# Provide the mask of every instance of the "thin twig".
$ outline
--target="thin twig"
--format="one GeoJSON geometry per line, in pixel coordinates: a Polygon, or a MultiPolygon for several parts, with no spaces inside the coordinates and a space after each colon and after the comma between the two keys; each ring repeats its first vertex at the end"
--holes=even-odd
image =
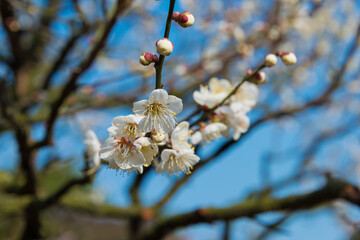
{"type": "MultiPolygon", "coordinates": [[[[164,55],[160,55],[159,60],[155,65],[156,75],[156,80],[155,89],[160,89],[162,86],[161,80],[162,76],[162,70],[165,57],[164,55]]],[[[164,38],[169,38],[170,30],[171,26],[172,16],[174,10],[175,0],[170,0],[169,10],[168,13],[165,29],[164,38]]]]}

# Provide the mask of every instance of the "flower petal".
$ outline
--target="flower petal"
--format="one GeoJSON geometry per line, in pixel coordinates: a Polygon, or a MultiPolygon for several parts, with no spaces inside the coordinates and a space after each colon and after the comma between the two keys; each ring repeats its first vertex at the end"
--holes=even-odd
{"type": "Polygon", "coordinates": [[[153,91],[152,91],[151,95],[150,93],[149,102],[152,103],[157,102],[161,103],[165,105],[167,102],[168,98],[168,94],[166,90],[162,89],[157,89],[153,91]]]}
{"type": "Polygon", "coordinates": [[[195,145],[199,144],[202,140],[203,138],[201,133],[199,132],[201,131],[198,131],[194,133],[191,138],[191,143],[195,145]]]}
{"type": "Polygon", "coordinates": [[[183,104],[181,99],[175,96],[171,95],[169,95],[167,105],[169,109],[170,110],[176,114],[178,114],[182,111],[183,107],[183,104]]]}
{"type": "Polygon", "coordinates": [[[136,114],[141,115],[145,112],[148,102],[148,100],[143,100],[133,103],[133,112],[136,114]]]}

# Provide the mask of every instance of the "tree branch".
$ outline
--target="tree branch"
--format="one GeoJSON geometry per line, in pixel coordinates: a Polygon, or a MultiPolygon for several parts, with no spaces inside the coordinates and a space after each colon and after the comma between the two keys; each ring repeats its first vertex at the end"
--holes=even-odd
{"type": "Polygon", "coordinates": [[[174,216],[158,220],[153,226],[142,234],[139,239],[156,240],[160,239],[170,232],[178,228],[199,223],[208,223],[219,220],[230,220],[242,217],[252,217],[258,214],[273,211],[291,211],[303,209],[309,209],[322,204],[326,204],[337,199],[343,199],[360,207],[360,193],[359,189],[352,185],[341,180],[335,179],[329,179],[326,185],[319,190],[306,194],[291,196],[279,199],[273,198],[264,198],[256,200],[248,200],[242,203],[225,208],[205,208],[174,216]]]}
{"type": "Polygon", "coordinates": [[[91,50],[88,57],[81,62],[78,67],[73,70],[69,80],[63,89],[59,97],[51,106],[51,111],[47,122],[46,123],[47,126],[46,131],[46,135],[43,140],[34,144],[33,147],[35,149],[47,145],[51,142],[52,135],[52,131],[57,118],[59,114],[60,108],[68,96],[72,93],[77,89],[77,81],[80,75],[86,71],[92,64],[96,58],[100,51],[104,46],[109,35],[118,18],[123,11],[129,6],[132,0],[117,0],[114,12],[110,19],[105,25],[103,32],[100,37],[91,50]]]}

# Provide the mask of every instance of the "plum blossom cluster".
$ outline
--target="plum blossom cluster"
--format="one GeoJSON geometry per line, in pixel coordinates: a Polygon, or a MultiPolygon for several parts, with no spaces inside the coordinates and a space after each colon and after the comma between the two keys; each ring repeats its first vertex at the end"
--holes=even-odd
{"type": "Polygon", "coordinates": [[[190,131],[188,122],[176,123],[176,115],[180,113],[183,107],[182,100],[175,96],[169,95],[165,89],[155,89],[150,95],[149,99],[138,101],[133,104],[133,114],[125,116],[119,116],[114,118],[110,127],[108,128],[109,136],[101,146],[101,151],[100,146],[95,134],[91,131],[88,132],[85,142],[87,146],[87,153],[91,155],[95,166],[100,165],[100,158],[108,162],[109,168],[119,170],[130,173],[135,171],[141,173],[143,172],[143,168],[151,165],[155,157],[159,154],[161,158],[161,162],[156,164],[156,171],[159,173],[175,174],[181,172],[189,174],[194,164],[198,162],[200,158],[194,153],[194,148],[189,144],[190,131]]]}
{"type": "Polygon", "coordinates": [[[229,80],[213,78],[209,80],[209,86],[200,86],[199,91],[195,91],[193,94],[194,101],[199,104],[204,110],[209,112],[207,119],[207,121],[200,122],[200,128],[193,135],[191,139],[191,144],[208,143],[215,139],[222,137],[230,137],[232,133],[233,140],[238,140],[242,133],[244,133],[248,130],[250,123],[249,117],[246,115],[256,104],[259,93],[257,85],[265,84],[267,80],[266,74],[261,69],[265,67],[274,67],[277,63],[277,57],[279,56],[285,65],[290,66],[295,64],[297,60],[295,54],[290,52],[277,52],[279,53],[266,55],[263,63],[260,68],[256,71],[249,69],[245,78],[246,81],[241,82],[239,86],[234,86],[229,80]]]}
{"type": "Polygon", "coordinates": [[[199,90],[193,93],[194,101],[203,108],[206,118],[194,123],[195,134],[191,129],[188,122],[184,121],[178,124],[176,116],[183,110],[183,103],[181,99],[168,93],[163,89],[156,89],[152,91],[148,99],[133,103],[133,114],[115,117],[108,129],[109,136],[101,146],[94,132],[88,130],[85,141],[87,157],[94,167],[99,167],[101,158],[108,162],[109,168],[129,172],[143,172],[144,167],[148,167],[154,162],[157,173],[177,174],[181,172],[189,175],[193,167],[200,159],[195,153],[194,147],[190,144],[205,144],[221,137],[232,137],[236,142],[249,128],[250,122],[248,114],[256,104],[259,95],[258,84],[263,84],[266,78],[265,73],[260,70],[265,67],[273,67],[277,62],[277,57],[281,58],[285,65],[294,65],[297,57],[292,53],[280,52],[276,54],[270,54],[266,56],[262,65],[255,71],[249,70],[243,80],[235,86],[227,79],[210,78],[208,86],[200,86],[199,90]],[[160,161],[155,157],[160,156],[160,161]]]}
{"type": "MultiPolygon", "coordinates": [[[[288,66],[295,64],[297,60],[295,54],[288,52],[279,52],[267,55],[260,67],[255,70],[248,70],[247,74],[241,82],[236,85],[225,79],[210,78],[208,86],[200,86],[200,90],[193,92],[193,97],[196,103],[202,107],[203,112],[199,119],[190,125],[187,121],[177,123],[177,116],[183,109],[183,103],[181,99],[170,94],[161,87],[161,70],[164,58],[172,53],[174,46],[168,38],[169,34],[165,32],[165,37],[156,42],[156,48],[161,57],[148,52],[140,55],[140,63],[145,66],[155,62],[155,68],[157,72],[156,89],[152,91],[148,99],[133,103],[133,114],[113,118],[111,125],[108,129],[109,136],[101,145],[93,131],[87,131],[85,141],[87,158],[94,168],[99,168],[102,159],[108,163],[109,168],[129,173],[134,172],[143,173],[144,167],[155,166],[157,173],[177,174],[181,173],[190,174],[193,167],[201,159],[196,154],[193,145],[204,144],[221,137],[232,137],[235,141],[249,129],[250,123],[248,114],[257,103],[259,92],[257,85],[266,83],[266,76],[262,69],[266,67],[272,67],[276,65],[278,56],[288,66]],[[195,129],[195,134],[190,128],[195,129]]],[[[192,26],[196,20],[189,11],[181,13],[175,11],[172,15],[172,19],[184,28],[192,26]]],[[[172,21],[170,17],[167,24],[172,21]]]]}
{"type": "Polygon", "coordinates": [[[208,143],[217,138],[223,137],[230,137],[231,133],[234,140],[238,140],[241,134],[246,132],[249,127],[250,121],[247,114],[256,104],[259,93],[258,88],[255,83],[248,82],[244,82],[230,98],[227,102],[219,106],[220,103],[233,91],[234,87],[229,80],[223,79],[211,78],[208,86],[200,86],[200,90],[193,93],[194,100],[205,109],[209,110],[216,108],[213,112],[209,114],[207,122],[201,122],[199,130],[194,133],[191,139],[192,144],[208,143]]]}

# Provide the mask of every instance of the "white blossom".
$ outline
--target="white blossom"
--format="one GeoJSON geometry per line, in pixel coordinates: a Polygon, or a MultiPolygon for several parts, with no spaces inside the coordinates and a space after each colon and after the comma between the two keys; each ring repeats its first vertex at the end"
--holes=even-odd
{"type": "Polygon", "coordinates": [[[205,143],[209,143],[214,139],[220,138],[222,136],[222,132],[224,132],[227,130],[227,126],[223,123],[219,122],[214,122],[216,123],[210,123],[200,129],[200,131],[195,132],[191,138],[191,143],[194,144],[198,144],[201,142],[205,143]]]}
{"type": "Polygon", "coordinates": [[[146,161],[145,166],[149,166],[154,158],[158,152],[158,148],[157,144],[153,142],[150,138],[146,137],[141,137],[137,139],[136,139],[134,143],[135,146],[140,150],[144,157],[146,161]]]}
{"type": "Polygon", "coordinates": [[[171,134],[171,144],[172,148],[178,151],[192,149],[192,147],[190,143],[189,144],[189,139],[191,132],[189,129],[189,123],[184,121],[185,122],[181,122],[174,130],[171,134]]]}
{"type": "Polygon", "coordinates": [[[237,102],[241,102],[244,106],[245,113],[249,111],[256,105],[259,93],[258,87],[253,83],[249,82],[244,82],[232,97],[231,100],[232,103],[237,102]]]}
{"type": "Polygon", "coordinates": [[[227,129],[221,133],[226,137],[230,137],[230,129],[232,128],[234,132],[233,133],[233,140],[238,140],[241,134],[246,132],[248,130],[250,123],[250,121],[244,110],[246,110],[245,109],[244,105],[239,102],[235,102],[230,105],[230,107],[228,106],[222,106],[218,108],[215,112],[218,116],[220,121],[226,125],[227,129]]]}
{"type": "Polygon", "coordinates": [[[90,163],[92,163],[94,167],[96,167],[100,165],[100,147],[101,145],[95,133],[91,130],[87,130],[86,133],[86,137],[84,141],[84,142],[86,145],[86,154],[88,159],[90,163]]]}
{"type": "Polygon", "coordinates": [[[141,133],[138,128],[138,125],[141,119],[141,117],[131,114],[130,115],[124,116],[120,116],[113,118],[112,123],[112,127],[108,128],[108,131],[110,132],[110,136],[111,135],[117,136],[118,138],[125,137],[130,140],[133,141],[138,137],[142,136],[141,133]]]}
{"type": "Polygon", "coordinates": [[[207,108],[212,108],[216,106],[218,104],[230,93],[233,88],[233,87],[229,81],[225,79],[218,80],[217,78],[211,78],[209,82],[209,86],[200,86],[200,91],[194,91],[193,96],[194,99],[199,105],[209,107],[207,108]]]}
{"type": "Polygon", "coordinates": [[[173,149],[164,149],[161,155],[161,163],[157,166],[156,171],[158,173],[162,173],[166,172],[169,174],[181,172],[181,171],[187,174],[190,174],[193,167],[200,159],[197,155],[195,155],[193,150],[192,149],[188,150],[177,151],[173,149]]]}
{"type": "Polygon", "coordinates": [[[134,113],[143,117],[139,123],[139,130],[143,132],[150,132],[154,129],[160,133],[167,133],[173,130],[176,124],[175,119],[176,119],[175,115],[181,112],[183,107],[182,100],[172,95],[168,95],[167,91],[160,89],[155,89],[151,94],[148,100],[142,100],[134,103],[133,108],[134,113]]]}
{"type": "Polygon", "coordinates": [[[139,148],[133,144],[130,140],[124,137],[121,138],[117,137],[109,137],[104,143],[101,148],[100,157],[101,158],[109,162],[109,167],[116,170],[121,169],[125,171],[133,172],[136,168],[142,174],[143,166],[146,162],[146,160],[139,148]]]}

